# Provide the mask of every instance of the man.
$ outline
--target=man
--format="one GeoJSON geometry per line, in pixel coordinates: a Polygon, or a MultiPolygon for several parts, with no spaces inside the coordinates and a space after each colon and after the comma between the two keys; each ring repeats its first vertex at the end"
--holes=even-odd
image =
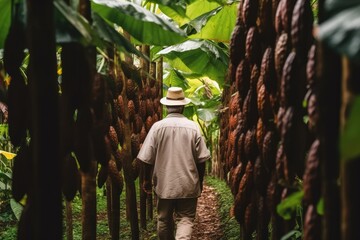
{"type": "Polygon", "coordinates": [[[151,192],[151,183],[149,171],[153,165],[153,180],[154,190],[158,198],[157,207],[158,218],[157,227],[159,239],[167,240],[180,239],[190,239],[191,237],[196,212],[197,200],[201,193],[202,189],[202,184],[205,168],[205,161],[210,158],[210,153],[203,139],[198,125],[185,117],[182,113],[186,104],[190,103],[190,99],[184,97],[184,93],[182,89],[178,87],[169,87],[166,97],[162,98],[160,102],[167,107],[168,116],[162,120],[155,123],[150,130],[137,157],[140,160],[145,163],[146,172],[143,187],[146,192],[151,192]],[[176,233],[174,238],[175,225],[174,222],[174,216],[176,221],[176,233]]]}

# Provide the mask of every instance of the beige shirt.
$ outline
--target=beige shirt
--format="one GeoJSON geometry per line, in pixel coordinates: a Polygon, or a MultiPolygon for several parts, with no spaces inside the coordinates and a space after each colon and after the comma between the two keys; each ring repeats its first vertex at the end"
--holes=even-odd
{"type": "Polygon", "coordinates": [[[205,142],[202,136],[198,125],[181,114],[176,113],[172,113],[162,120],[155,123],[151,128],[141,148],[137,158],[148,164],[154,165],[153,178],[154,188],[157,195],[161,198],[165,199],[190,198],[199,197],[201,192],[199,178],[196,164],[206,161],[210,158],[210,153],[206,146],[205,142]]]}

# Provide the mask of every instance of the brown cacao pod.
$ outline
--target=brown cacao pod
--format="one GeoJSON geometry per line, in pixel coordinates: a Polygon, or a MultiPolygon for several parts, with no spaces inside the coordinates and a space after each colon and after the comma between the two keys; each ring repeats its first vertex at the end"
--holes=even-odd
{"type": "Polygon", "coordinates": [[[256,133],[255,129],[250,130],[250,128],[247,132],[245,137],[244,148],[246,156],[249,161],[255,161],[258,151],[258,149],[256,139],[256,133]]]}
{"type": "Polygon", "coordinates": [[[245,172],[245,166],[244,164],[240,162],[237,166],[232,169],[233,170],[231,176],[231,191],[234,197],[235,196],[236,196],[238,191],[240,182],[242,177],[245,172]]]}
{"type": "Polygon", "coordinates": [[[262,0],[261,2],[260,0],[259,15],[259,19],[258,23],[259,31],[262,37],[262,41],[264,41],[268,44],[273,45],[273,41],[275,37],[275,30],[272,21],[272,0],[262,0]]]}
{"type": "Polygon", "coordinates": [[[317,212],[316,205],[312,204],[307,207],[304,222],[304,240],[312,240],[321,239],[321,218],[319,214],[317,212]]]}
{"type": "Polygon", "coordinates": [[[137,155],[140,149],[140,147],[139,134],[132,134],[131,137],[131,147],[132,157],[135,158],[136,158],[137,155]]]}
{"type": "Polygon", "coordinates": [[[284,107],[286,107],[290,105],[294,105],[296,102],[296,98],[295,94],[296,90],[296,86],[294,83],[296,80],[296,56],[295,52],[291,52],[287,57],[287,58],[284,64],[281,81],[280,94],[280,101],[281,101],[280,105],[284,107]]]}
{"type": "Polygon", "coordinates": [[[281,18],[281,14],[283,7],[285,1],[284,0],[280,0],[277,6],[275,16],[275,29],[277,34],[279,35],[283,32],[284,28],[283,23],[281,18]]]}
{"type": "Polygon", "coordinates": [[[254,230],[255,230],[256,220],[256,214],[257,216],[255,205],[253,202],[250,202],[247,206],[245,211],[244,222],[245,231],[246,239],[251,239],[251,236],[254,230]]]}
{"type": "Polygon", "coordinates": [[[128,100],[133,100],[135,98],[136,92],[136,86],[135,82],[131,79],[127,79],[126,84],[126,93],[128,100]]]}
{"type": "MultiPolygon", "coordinates": [[[[258,92],[257,99],[257,103],[259,115],[262,119],[263,123],[267,123],[269,120],[274,119],[274,114],[273,114],[271,106],[270,101],[269,93],[268,93],[264,84],[263,83],[258,92]]],[[[261,75],[259,79],[263,78],[261,77],[261,75]]]]}
{"type": "Polygon", "coordinates": [[[118,171],[121,171],[123,164],[123,163],[125,156],[124,150],[117,149],[117,150],[113,152],[114,160],[115,160],[118,171]]]}
{"type": "Polygon", "coordinates": [[[281,15],[282,25],[285,32],[290,33],[291,31],[291,25],[293,9],[296,2],[296,0],[280,0],[284,2],[280,5],[279,3],[279,6],[281,6],[280,13],[281,15]]]}
{"type": "Polygon", "coordinates": [[[116,163],[115,163],[114,159],[110,159],[108,167],[108,174],[110,178],[112,183],[119,189],[119,192],[121,192],[123,187],[123,180],[122,176],[118,170],[117,169],[116,163]]]}
{"type": "Polygon", "coordinates": [[[304,60],[313,41],[312,32],[313,19],[313,15],[310,3],[310,1],[306,0],[297,0],[293,10],[292,18],[291,23],[291,35],[292,47],[296,50],[298,57],[304,60]]]}
{"type": "Polygon", "coordinates": [[[306,68],[306,72],[307,82],[309,87],[313,87],[315,82],[316,72],[316,55],[315,57],[316,51],[316,46],[314,43],[310,48],[308,54],[308,58],[306,68]]]}
{"type": "Polygon", "coordinates": [[[257,64],[260,62],[261,54],[260,39],[259,34],[256,27],[254,26],[252,27],[250,27],[247,33],[246,40],[245,58],[249,61],[250,64],[257,64]]]}
{"type": "Polygon", "coordinates": [[[275,69],[277,77],[280,81],[282,74],[282,72],[284,64],[289,52],[290,48],[290,42],[287,33],[282,33],[278,39],[276,44],[275,51],[274,61],[275,63],[275,69]]]}
{"type": "Polygon", "coordinates": [[[150,129],[154,122],[153,121],[152,116],[148,116],[145,123],[145,128],[148,133],[150,129]]]}
{"type": "Polygon", "coordinates": [[[260,74],[262,78],[266,88],[269,93],[271,93],[275,92],[277,87],[277,83],[275,75],[274,56],[274,52],[272,48],[268,47],[265,51],[262,58],[260,74]]]}
{"type": "Polygon", "coordinates": [[[140,139],[139,137],[140,143],[143,143],[147,135],[147,133],[145,129],[145,126],[143,126],[140,133],[140,139]]]}
{"type": "Polygon", "coordinates": [[[317,97],[315,93],[312,93],[308,99],[307,107],[308,117],[309,117],[308,126],[310,130],[316,132],[319,121],[319,112],[318,108],[317,97]]]}
{"type": "Polygon", "coordinates": [[[258,156],[255,162],[254,167],[254,184],[257,191],[262,195],[266,194],[267,184],[268,186],[269,176],[267,170],[265,169],[264,162],[261,158],[262,157],[258,156]]]}
{"type": "Polygon", "coordinates": [[[260,71],[258,66],[257,65],[253,65],[252,69],[251,70],[250,84],[250,88],[252,88],[257,90],[257,85],[260,74],[260,71]]]}
{"type": "Polygon", "coordinates": [[[317,204],[318,200],[319,200],[321,191],[320,166],[320,142],[317,138],[313,143],[309,151],[306,162],[304,176],[303,175],[304,196],[304,200],[305,204],[317,204]]]}
{"type": "Polygon", "coordinates": [[[146,112],[148,116],[152,116],[154,113],[154,107],[152,99],[147,99],[146,102],[146,112]]]}
{"type": "Polygon", "coordinates": [[[239,92],[239,99],[240,105],[242,105],[242,101],[246,96],[250,86],[250,67],[248,61],[245,59],[243,59],[239,64],[236,70],[236,85],[239,92]]]}
{"type": "Polygon", "coordinates": [[[276,175],[277,179],[284,179],[284,163],[285,159],[284,158],[286,157],[284,151],[283,146],[284,145],[280,142],[279,146],[277,150],[276,159],[275,167],[276,175]]]}
{"type": "Polygon", "coordinates": [[[136,134],[140,133],[141,130],[143,126],[143,122],[141,116],[139,114],[135,114],[133,128],[133,132],[136,134]]]}
{"type": "Polygon", "coordinates": [[[125,107],[124,103],[123,98],[120,94],[117,98],[117,102],[116,106],[118,114],[118,117],[120,117],[120,119],[125,119],[125,107]]]}
{"type": "Polygon", "coordinates": [[[258,117],[257,104],[257,98],[255,90],[256,89],[250,88],[244,101],[242,109],[243,109],[243,114],[247,120],[250,125],[254,125],[255,124],[258,117]]]}
{"type": "Polygon", "coordinates": [[[140,100],[139,107],[139,113],[142,118],[143,121],[145,121],[147,116],[146,113],[146,100],[140,100]]]}
{"type": "Polygon", "coordinates": [[[237,162],[243,162],[241,163],[245,164],[247,163],[247,159],[245,155],[244,145],[245,143],[245,138],[246,134],[245,133],[241,133],[238,140],[237,145],[237,149],[238,157],[239,161],[237,162]]]}
{"type": "Polygon", "coordinates": [[[243,1],[242,12],[242,18],[246,27],[248,28],[255,25],[256,24],[257,14],[259,6],[259,0],[245,0],[243,1]]]}
{"type": "Polygon", "coordinates": [[[233,115],[238,113],[240,108],[239,105],[239,95],[237,91],[236,93],[232,95],[229,103],[230,109],[230,114],[232,114],[233,115]]]}
{"type": "Polygon", "coordinates": [[[266,130],[262,120],[261,118],[258,118],[257,126],[256,131],[256,138],[258,146],[260,152],[262,152],[262,149],[264,137],[266,133],[265,130],[266,130]]]}
{"type": "Polygon", "coordinates": [[[236,113],[235,115],[230,115],[229,122],[229,127],[231,131],[235,129],[237,127],[238,121],[236,113]]]}
{"type": "Polygon", "coordinates": [[[109,137],[112,149],[113,149],[115,152],[117,148],[118,150],[119,141],[117,135],[117,134],[114,127],[112,126],[110,126],[109,129],[109,137]]]}
{"type": "Polygon", "coordinates": [[[262,154],[263,160],[267,169],[270,171],[274,168],[275,164],[276,155],[277,151],[278,139],[276,133],[273,131],[268,131],[265,136],[264,139],[262,149],[262,154]]]}
{"type": "Polygon", "coordinates": [[[240,62],[244,57],[245,51],[245,30],[244,25],[240,24],[235,26],[231,35],[229,51],[231,64],[236,68],[240,62]]]}
{"type": "Polygon", "coordinates": [[[128,103],[128,104],[129,120],[132,121],[134,120],[135,115],[136,111],[134,102],[133,100],[129,100],[128,103]]]}

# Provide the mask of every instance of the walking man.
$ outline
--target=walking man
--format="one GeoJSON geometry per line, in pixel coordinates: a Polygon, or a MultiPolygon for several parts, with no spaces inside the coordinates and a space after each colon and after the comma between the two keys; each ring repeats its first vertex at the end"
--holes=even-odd
{"type": "Polygon", "coordinates": [[[198,126],[196,123],[188,119],[183,115],[184,106],[189,103],[191,99],[185,98],[182,88],[176,87],[169,87],[166,97],[161,98],[160,102],[167,107],[168,114],[166,118],[155,123],[151,128],[147,136],[137,157],[140,160],[145,163],[145,180],[143,184],[143,189],[147,192],[151,192],[151,178],[150,173],[153,166],[152,180],[157,199],[157,211],[158,215],[157,222],[157,231],[160,240],[187,239],[191,239],[194,221],[196,213],[197,199],[201,195],[205,166],[205,161],[210,158],[210,153],[207,148],[198,126]]]}

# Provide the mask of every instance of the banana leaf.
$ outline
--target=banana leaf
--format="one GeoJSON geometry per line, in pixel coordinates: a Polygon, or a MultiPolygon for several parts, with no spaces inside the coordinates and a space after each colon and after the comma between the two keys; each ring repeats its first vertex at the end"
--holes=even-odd
{"type": "Polygon", "coordinates": [[[221,48],[216,44],[210,41],[206,40],[188,40],[186,42],[163,49],[163,50],[157,53],[157,56],[162,56],[168,59],[172,67],[185,72],[193,72],[199,74],[203,76],[207,76],[213,80],[217,81],[221,86],[225,78],[226,73],[228,64],[228,57],[222,48],[221,48]]]}
{"type": "Polygon", "coordinates": [[[0,0],[0,43],[0,49],[3,49],[4,47],[4,43],[10,26],[11,20],[11,1],[9,0],[0,0]]]}
{"type": "Polygon", "coordinates": [[[186,34],[173,23],[147,10],[136,4],[130,2],[113,0],[92,0],[92,9],[105,19],[116,24],[121,27],[137,40],[145,44],[163,46],[176,44],[186,40],[186,34]]]}

